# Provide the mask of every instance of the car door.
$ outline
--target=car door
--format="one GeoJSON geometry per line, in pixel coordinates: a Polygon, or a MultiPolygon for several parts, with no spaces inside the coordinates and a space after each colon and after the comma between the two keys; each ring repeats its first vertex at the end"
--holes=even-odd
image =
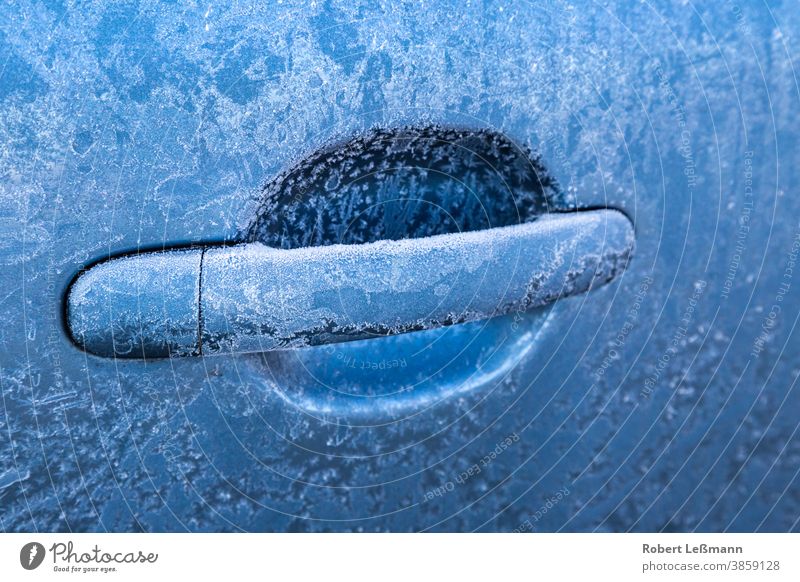
{"type": "MultiPolygon", "coordinates": [[[[231,5],[121,1],[81,6],[24,1],[0,12],[0,194],[2,201],[0,376],[0,516],[5,531],[463,531],[796,530],[800,513],[797,479],[797,257],[800,246],[796,123],[798,14],[788,5],[594,2],[467,3],[275,2],[231,5]],[[186,310],[190,331],[203,299],[177,293],[187,258],[237,252],[246,245],[311,253],[278,281],[273,309],[305,316],[297,294],[319,296],[349,315],[357,328],[330,330],[323,317],[315,330],[263,348],[227,344],[175,353],[163,331],[186,310]],[[368,326],[378,311],[413,313],[470,286],[502,292],[511,253],[485,264],[502,230],[555,220],[570,225],[546,254],[515,263],[544,271],[559,257],[603,275],[581,285],[561,285],[544,300],[466,317],[471,301],[454,302],[454,317],[397,328],[368,326]],[[95,324],[76,324],[68,301],[78,282],[122,257],[135,261],[156,252],[179,258],[151,272],[139,261],[112,280],[129,303],[92,303],[95,324]],[[362,271],[364,257],[311,260],[335,245],[417,245],[467,233],[472,246],[429,269],[386,253],[362,271]],[[380,276],[383,292],[369,310],[341,292],[328,268],[345,281],[380,276]],[[161,299],[141,336],[142,296],[149,291],[161,299]],[[612,216],[623,217],[634,239],[614,231],[612,216]],[[122,316],[134,318],[139,327],[113,328],[122,316]]],[[[242,292],[237,308],[259,313],[258,273],[231,274],[230,261],[217,269],[223,297],[242,292]]],[[[240,320],[205,316],[212,332],[227,333],[240,320]]]]}

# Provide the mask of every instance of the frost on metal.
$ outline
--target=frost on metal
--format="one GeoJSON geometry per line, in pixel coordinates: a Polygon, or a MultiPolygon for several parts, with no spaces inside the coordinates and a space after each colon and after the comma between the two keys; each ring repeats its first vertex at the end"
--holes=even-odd
{"type": "Polygon", "coordinates": [[[78,278],[69,296],[68,314],[71,331],[87,350],[100,355],[126,357],[258,352],[392,335],[478,320],[538,307],[612,280],[626,265],[634,244],[630,220],[615,210],[545,216],[537,222],[477,231],[394,241],[282,250],[251,243],[232,247],[153,253],[114,260],[100,265],[78,278]]]}
{"type": "MultiPolygon", "coordinates": [[[[793,286],[760,357],[742,370],[779,287],[800,211],[797,124],[797,56],[800,52],[800,13],[794,3],[718,2],[377,2],[365,0],[187,4],[179,10],[160,1],[67,3],[18,0],[0,10],[0,312],[0,515],[4,531],[437,530],[513,530],[568,480],[572,495],[537,525],[537,531],[571,531],[796,529],[800,503],[795,472],[800,460],[796,429],[800,364],[792,324],[800,299],[793,286]],[[304,372],[296,353],[337,349],[326,360],[333,389],[351,388],[353,368],[344,367],[344,344],[268,353],[269,368],[256,356],[140,362],[93,359],[75,347],[61,326],[62,293],[84,265],[112,255],[191,242],[246,240],[264,195],[261,185],[332,139],[424,122],[493,128],[541,154],[549,173],[561,184],[569,206],[600,205],[625,209],[637,222],[637,257],[617,286],[551,318],[484,337],[465,379],[499,348],[536,332],[538,345],[487,384],[385,426],[356,427],[314,417],[276,397],[276,360],[297,376],[304,372]],[[424,494],[457,475],[514,429],[522,443],[442,501],[417,504],[424,494]],[[698,278],[710,284],[662,381],[645,402],[638,394],[671,340],[698,278]],[[748,182],[741,156],[750,149],[755,203],[744,254],[737,251],[748,182]],[[726,302],[718,300],[734,256],[740,258],[726,302]],[[614,362],[590,390],[599,361],[614,362]],[[693,190],[685,171],[694,168],[693,190]]],[[[401,370],[417,382],[422,358],[443,362],[462,355],[433,346],[401,370]]],[[[286,216],[265,245],[298,248],[299,233],[279,234],[286,216]]],[[[361,387],[383,386],[384,373],[364,370],[361,387]]],[[[428,386],[440,387],[439,367],[429,366],[428,386]]],[[[463,325],[440,329],[447,340],[465,330],[463,325]]],[[[382,341],[410,341],[416,333],[382,341]]]]}
{"type": "Polygon", "coordinates": [[[197,341],[199,326],[198,313],[200,269],[202,252],[176,250],[123,257],[99,264],[80,276],[71,287],[67,302],[67,320],[73,339],[86,350],[98,355],[125,358],[166,357],[172,355],[190,355],[198,352],[197,341]]]}
{"type": "Polygon", "coordinates": [[[374,128],[362,135],[326,145],[271,179],[265,187],[255,220],[248,230],[248,238],[272,247],[291,248],[338,244],[350,244],[476,230],[530,221],[552,209],[557,190],[553,179],[545,170],[539,158],[527,147],[516,144],[500,131],[427,125],[422,127],[374,128]]]}

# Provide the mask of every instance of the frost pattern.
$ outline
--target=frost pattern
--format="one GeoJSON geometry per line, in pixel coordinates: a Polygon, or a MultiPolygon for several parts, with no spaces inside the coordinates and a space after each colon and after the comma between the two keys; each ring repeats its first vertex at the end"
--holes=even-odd
{"type": "Polygon", "coordinates": [[[400,239],[483,229],[529,221],[553,208],[557,190],[555,181],[547,174],[538,157],[529,148],[518,145],[498,131],[427,125],[422,127],[376,128],[345,141],[336,141],[307,156],[269,182],[264,188],[263,201],[246,237],[272,247],[291,248],[338,244],[353,244],[386,239],[400,239]]]}
{"type": "Polygon", "coordinates": [[[333,245],[280,251],[257,243],[208,251],[204,254],[202,301],[203,353],[257,352],[405,333],[482,319],[537,307],[609,281],[626,267],[634,243],[630,220],[617,211],[591,211],[560,215],[551,215],[532,223],[479,231],[399,241],[384,240],[360,245],[333,245]]]}
{"type": "MultiPolygon", "coordinates": [[[[535,527],[539,530],[796,530],[800,506],[795,469],[800,465],[800,439],[796,438],[798,400],[797,275],[761,356],[745,369],[745,360],[775,298],[800,213],[797,123],[800,12],[795,3],[723,2],[375,2],[371,0],[255,2],[171,6],[161,1],[71,3],[18,0],[0,9],[0,316],[6,324],[0,337],[0,514],[5,531],[436,530],[513,530],[526,520],[550,494],[569,482],[571,495],[535,527]],[[264,197],[261,185],[335,137],[343,142],[376,126],[400,127],[427,122],[494,128],[537,153],[572,203],[623,208],[637,223],[637,256],[617,285],[556,305],[533,350],[486,387],[384,426],[354,426],[315,418],[274,395],[275,362],[304,373],[298,351],[269,353],[269,366],[255,367],[249,357],[114,363],[84,355],[60,326],[61,294],[82,266],[110,255],[191,242],[243,240],[264,197]],[[639,398],[642,385],[664,353],[698,278],[710,282],[678,351],[649,400],[639,398]],[[424,493],[453,478],[513,430],[523,441],[483,474],[440,500],[419,504],[424,493]],[[757,197],[746,245],[726,302],[718,297],[736,251],[747,182],[741,158],[752,149],[752,186],[757,197]],[[692,148],[696,184],[689,190],[683,140],[692,148]],[[612,349],[619,353],[599,381],[593,375],[612,349]]],[[[486,353],[475,347],[469,366],[481,367],[496,347],[528,336],[524,321],[519,330],[481,336],[486,353]]],[[[329,379],[354,377],[340,349],[327,356],[329,379]]],[[[415,382],[424,357],[410,350],[402,375],[415,382]]],[[[354,391],[387,376],[355,362],[362,375],[354,391]]],[[[383,356],[364,351],[355,354],[374,362],[383,356]]],[[[441,337],[470,331],[453,325],[441,337]]]]}

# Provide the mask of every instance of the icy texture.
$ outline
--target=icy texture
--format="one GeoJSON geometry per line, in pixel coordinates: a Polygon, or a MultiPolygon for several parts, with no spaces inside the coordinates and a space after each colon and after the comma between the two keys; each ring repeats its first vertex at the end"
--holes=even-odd
{"type": "Polygon", "coordinates": [[[279,251],[257,244],[207,251],[203,257],[202,311],[202,353],[256,352],[391,335],[519,312],[588,290],[594,284],[606,283],[625,269],[633,247],[633,229],[627,218],[617,211],[596,211],[545,217],[538,222],[473,232],[355,245],[338,245],[279,251]]]}
{"type": "MultiPolygon", "coordinates": [[[[783,281],[800,216],[797,61],[800,50],[800,14],[795,3],[639,1],[441,2],[342,1],[213,3],[105,2],[75,4],[18,0],[0,9],[0,320],[0,529],[17,531],[146,530],[513,530],[534,515],[554,492],[566,486],[571,493],[534,524],[537,530],[789,530],[798,528],[800,326],[797,270],[759,357],[749,356],[783,281]],[[561,189],[567,205],[623,208],[636,224],[636,257],[616,283],[554,305],[545,326],[536,318],[472,336],[475,374],[485,360],[524,339],[531,346],[508,371],[436,405],[382,420],[316,417],[283,397],[307,361],[292,350],[259,356],[178,359],[148,362],[98,359],[77,348],[62,327],[63,292],[84,265],[111,255],[190,242],[245,241],[263,198],[263,185],[319,147],[366,134],[373,128],[427,124],[491,128],[536,152],[561,189]],[[480,460],[512,431],[521,439],[475,478],[432,500],[423,497],[480,460]],[[648,399],[641,396],[645,381],[656,372],[700,279],[709,283],[648,399]]],[[[349,362],[337,350],[327,355],[330,373],[319,392],[351,387],[349,362]]],[[[434,342],[402,369],[414,382],[441,343],[434,342]]],[[[381,386],[387,374],[357,362],[360,386],[381,386]]],[[[448,359],[424,386],[433,390],[452,370],[448,359]]],[[[443,329],[443,340],[464,326],[443,329]]]]}
{"type": "Polygon", "coordinates": [[[179,250],[124,257],[99,264],[80,276],[68,292],[67,320],[73,338],[90,353],[108,357],[141,358],[222,353],[260,352],[399,334],[522,312],[606,283],[625,270],[633,248],[633,230],[628,218],[616,211],[594,211],[543,217],[538,222],[478,231],[396,241],[278,250],[255,243],[227,248],[179,250]]]}
{"type": "Polygon", "coordinates": [[[201,251],[177,251],[150,253],[111,260],[95,266],[78,278],[69,291],[67,306],[67,321],[73,339],[92,354],[108,357],[137,358],[195,354],[199,352],[197,341],[199,330],[198,310],[200,286],[201,251]]]}
{"type": "Polygon", "coordinates": [[[328,144],[277,176],[266,185],[256,218],[247,236],[270,247],[293,248],[337,244],[349,244],[477,230],[530,221],[554,208],[559,195],[554,183],[530,148],[516,144],[500,132],[487,129],[476,130],[428,125],[430,126],[374,129],[345,141],[328,144]]]}

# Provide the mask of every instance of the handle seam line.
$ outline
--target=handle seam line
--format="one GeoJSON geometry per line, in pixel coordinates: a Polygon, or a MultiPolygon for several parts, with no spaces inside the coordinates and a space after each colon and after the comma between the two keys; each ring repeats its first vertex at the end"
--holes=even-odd
{"type": "Polygon", "coordinates": [[[198,355],[202,356],[203,321],[202,295],[203,287],[203,274],[204,258],[206,251],[205,247],[201,251],[198,279],[198,320],[197,331],[198,335],[197,344],[198,355]]]}

